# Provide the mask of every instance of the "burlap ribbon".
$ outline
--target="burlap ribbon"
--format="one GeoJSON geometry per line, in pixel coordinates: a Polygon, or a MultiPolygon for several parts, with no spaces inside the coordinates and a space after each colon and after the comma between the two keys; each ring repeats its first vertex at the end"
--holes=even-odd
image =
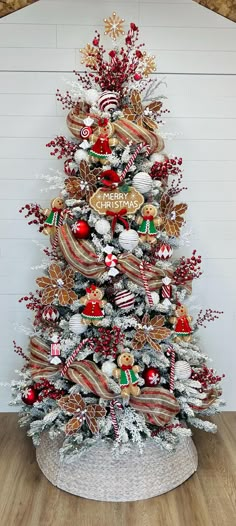
{"type": "MultiPolygon", "coordinates": [[[[94,250],[93,246],[88,241],[82,240],[76,240],[69,226],[65,224],[59,229],[58,236],[58,240],[63,256],[68,263],[75,271],[79,272],[86,277],[92,279],[98,279],[107,271],[107,267],[104,262],[99,261],[98,257],[94,250]]],[[[132,254],[119,256],[118,260],[117,269],[138,285],[143,288],[144,286],[140,271],[141,260],[132,254]]],[[[149,288],[152,291],[157,290],[162,284],[162,279],[166,276],[172,277],[172,272],[158,268],[153,265],[149,264],[145,270],[149,288]]]]}
{"type": "MultiPolygon", "coordinates": [[[[136,410],[144,414],[146,418],[150,423],[163,426],[169,422],[179,411],[179,405],[174,395],[164,388],[150,388],[146,387],[142,389],[139,397],[130,396],[130,406],[136,410]]],[[[108,385],[107,377],[101,371],[94,362],[87,360],[83,360],[79,361],[75,360],[67,370],[64,377],[74,383],[80,385],[97,396],[104,399],[111,400],[119,397],[121,395],[112,392],[108,385]]],[[[30,341],[30,358],[29,365],[33,379],[38,382],[43,378],[48,379],[62,371],[62,366],[49,363],[50,352],[50,348],[40,337],[33,337],[30,341]]]]}

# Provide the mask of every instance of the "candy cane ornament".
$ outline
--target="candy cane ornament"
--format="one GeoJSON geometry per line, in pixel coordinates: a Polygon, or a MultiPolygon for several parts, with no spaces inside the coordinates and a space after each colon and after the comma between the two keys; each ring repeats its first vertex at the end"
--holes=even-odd
{"type": "Polygon", "coordinates": [[[145,274],[145,263],[147,267],[148,265],[148,263],[146,262],[141,262],[140,267],[140,271],[144,286],[148,300],[150,306],[153,306],[154,304],[153,298],[149,288],[148,281],[145,274]]]}
{"type": "Polygon", "coordinates": [[[82,340],[78,346],[73,352],[69,358],[66,362],[64,366],[61,370],[61,374],[64,376],[66,373],[68,369],[72,364],[80,351],[86,344],[88,344],[92,347],[94,346],[94,342],[92,338],[87,338],[83,340],[82,340]]]}
{"type": "Polygon", "coordinates": [[[110,411],[112,423],[113,426],[116,439],[117,441],[119,437],[119,429],[116,415],[115,411],[115,407],[122,409],[123,407],[121,403],[114,399],[110,402],[110,411]]]}
{"type": "Polygon", "coordinates": [[[52,246],[52,250],[54,251],[58,244],[58,236],[59,230],[62,225],[64,221],[68,216],[71,218],[73,218],[73,216],[70,210],[68,209],[64,209],[66,210],[63,210],[60,216],[60,217],[57,228],[55,236],[53,242],[52,246]]]}
{"type": "Polygon", "coordinates": [[[120,176],[120,181],[123,181],[126,175],[133,164],[137,156],[145,145],[144,143],[140,143],[134,152],[124,170],[120,176]]]}
{"type": "Polygon", "coordinates": [[[175,352],[173,348],[174,347],[169,347],[167,353],[169,357],[170,355],[170,376],[169,389],[172,394],[174,390],[174,386],[175,368],[175,352]]]}

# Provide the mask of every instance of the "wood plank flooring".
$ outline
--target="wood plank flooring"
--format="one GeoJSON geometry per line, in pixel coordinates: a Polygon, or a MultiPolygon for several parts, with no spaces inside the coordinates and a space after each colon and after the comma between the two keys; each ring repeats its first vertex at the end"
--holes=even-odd
{"type": "Polygon", "coordinates": [[[105,503],[87,500],[70,495],[55,488],[48,482],[38,468],[35,458],[35,451],[30,439],[25,437],[25,430],[17,428],[17,414],[0,414],[0,526],[7,526],[160,526],[236,526],[236,413],[227,412],[213,419],[218,425],[218,435],[213,435],[198,431],[194,431],[194,439],[199,455],[199,467],[197,473],[181,486],[165,495],[147,500],[131,503],[105,503]]]}

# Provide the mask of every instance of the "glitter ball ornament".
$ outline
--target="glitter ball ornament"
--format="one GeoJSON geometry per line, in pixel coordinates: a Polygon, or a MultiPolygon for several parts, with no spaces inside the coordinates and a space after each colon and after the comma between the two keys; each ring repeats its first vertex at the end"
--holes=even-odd
{"type": "Polygon", "coordinates": [[[88,224],[85,220],[79,220],[77,221],[71,226],[73,227],[71,227],[75,237],[78,239],[86,239],[88,238],[90,234],[90,230],[91,230],[88,224]]]}
{"type": "Polygon", "coordinates": [[[182,360],[180,360],[175,363],[175,375],[177,379],[182,380],[186,380],[190,378],[192,371],[190,364],[186,361],[182,360]]]}
{"type": "Polygon", "coordinates": [[[106,266],[110,268],[111,267],[115,267],[117,265],[118,261],[117,257],[111,253],[109,255],[108,253],[106,257],[105,258],[105,262],[106,266]]]}
{"type": "Polygon", "coordinates": [[[101,219],[96,222],[95,227],[96,232],[102,235],[104,235],[110,232],[111,227],[109,222],[108,221],[104,219],[101,219]]]}
{"type": "Polygon", "coordinates": [[[155,257],[162,260],[166,260],[170,258],[171,257],[173,253],[173,249],[172,248],[169,244],[165,243],[162,243],[156,248],[154,256],[155,257]]]}
{"type": "Polygon", "coordinates": [[[128,309],[133,306],[135,302],[135,298],[134,294],[126,289],[122,290],[122,291],[115,294],[114,301],[116,305],[117,306],[122,309],[128,309]]]}
{"type": "Polygon", "coordinates": [[[132,229],[128,229],[130,230],[125,230],[119,234],[119,243],[121,247],[128,251],[131,251],[138,245],[139,241],[139,237],[138,233],[134,230],[132,229]]]}
{"type": "Polygon", "coordinates": [[[83,139],[88,139],[92,133],[92,128],[89,126],[85,126],[81,128],[80,133],[80,137],[83,139]]]}
{"type": "Polygon", "coordinates": [[[47,322],[51,322],[55,323],[59,318],[60,314],[56,307],[52,306],[48,306],[46,307],[45,307],[42,313],[42,319],[47,322]]]}
{"type": "Polygon", "coordinates": [[[134,176],[133,179],[132,184],[134,188],[142,194],[145,194],[149,192],[152,188],[152,179],[150,175],[144,172],[140,172],[134,176]]]}
{"type": "Polygon", "coordinates": [[[87,325],[83,324],[82,322],[82,318],[80,314],[76,314],[72,316],[71,317],[69,321],[69,329],[72,333],[76,334],[80,334],[84,333],[87,329],[87,325]]]}
{"type": "Polygon", "coordinates": [[[96,105],[97,102],[100,95],[101,94],[94,89],[92,88],[90,89],[88,89],[85,94],[85,100],[87,103],[88,104],[92,106],[96,105]]]}
{"type": "Polygon", "coordinates": [[[33,405],[38,399],[38,393],[36,389],[32,386],[30,386],[26,388],[22,394],[22,401],[27,405],[33,405]]]}
{"type": "Polygon", "coordinates": [[[142,375],[145,381],[145,386],[151,387],[156,386],[160,383],[161,375],[159,369],[155,367],[146,367],[144,370],[142,375]]]}
{"type": "Polygon", "coordinates": [[[82,149],[78,149],[75,153],[74,158],[75,162],[79,165],[82,160],[88,161],[89,160],[89,156],[87,152],[86,151],[82,149]]]}
{"type": "Polygon", "coordinates": [[[116,92],[108,91],[104,91],[100,96],[98,100],[98,105],[100,110],[104,112],[107,111],[111,111],[116,109],[118,105],[118,96],[116,92]]]}

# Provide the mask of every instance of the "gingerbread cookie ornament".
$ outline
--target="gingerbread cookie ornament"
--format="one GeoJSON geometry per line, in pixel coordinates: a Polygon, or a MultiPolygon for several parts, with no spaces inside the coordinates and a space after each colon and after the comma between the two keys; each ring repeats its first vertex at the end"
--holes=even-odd
{"type": "Polygon", "coordinates": [[[140,370],[140,368],[138,365],[134,365],[134,359],[133,355],[127,352],[122,352],[117,360],[118,367],[113,370],[113,376],[118,379],[119,379],[119,383],[121,388],[121,394],[122,398],[129,398],[130,395],[139,396],[140,392],[140,388],[137,384],[139,383],[139,378],[137,374],[140,370]]]}
{"type": "Polygon", "coordinates": [[[112,153],[111,146],[115,146],[118,142],[118,140],[110,137],[113,135],[114,129],[113,125],[109,121],[108,119],[100,119],[98,123],[98,136],[92,135],[90,138],[92,141],[95,140],[95,142],[89,151],[89,154],[91,157],[92,162],[99,162],[102,164],[106,164],[108,160],[110,154],[112,153]]]}
{"type": "Polygon", "coordinates": [[[170,323],[174,326],[174,330],[176,335],[175,340],[177,342],[185,341],[186,342],[190,342],[192,337],[192,329],[190,325],[191,320],[192,322],[192,317],[188,315],[188,313],[187,309],[184,305],[180,304],[177,304],[175,314],[176,315],[170,318],[170,323]]]}
{"type": "Polygon", "coordinates": [[[139,216],[137,220],[137,224],[140,225],[138,231],[140,242],[147,242],[153,244],[157,242],[157,237],[158,231],[156,227],[160,226],[163,220],[159,217],[157,217],[158,211],[157,207],[150,203],[147,203],[142,207],[141,212],[141,216],[139,216]]]}
{"type": "Polygon", "coordinates": [[[44,215],[48,217],[47,218],[44,224],[43,234],[47,235],[54,236],[56,232],[56,230],[59,224],[61,213],[64,207],[64,202],[62,198],[61,197],[57,197],[51,200],[51,208],[50,210],[46,209],[43,210],[44,215]]]}
{"type": "Polygon", "coordinates": [[[79,299],[82,304],[86,306],[81,314],[83,323],[87,325],[99,325],[104,316],[104,312],[103,312],[102,308],[106,303],[106,301],[102,299],[104,294],[103,290],[97,287],[96,285],[92,284],[86,290],[86,295],[79,299]]]}

